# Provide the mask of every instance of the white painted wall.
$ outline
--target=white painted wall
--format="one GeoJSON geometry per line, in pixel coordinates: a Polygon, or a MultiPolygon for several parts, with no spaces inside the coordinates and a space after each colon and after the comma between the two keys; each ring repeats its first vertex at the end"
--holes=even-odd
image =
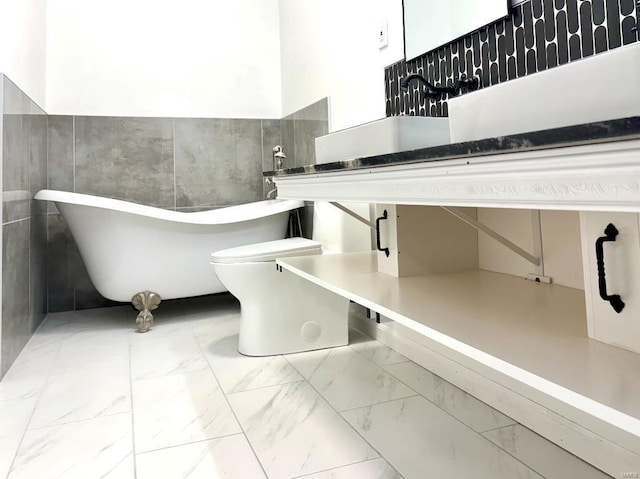
{"type": "Polygon", "coordinates": [[[283,117],[324,97],[330,97],[330,130],[334,131],[379,118],[385,117],[384,67],[403,59],[402,0],[351,0],[347,2],[339,0],[280,0],[280,9],[283,117]],[[382,20],[388,21],[389,46],[382,50],[378,49],[378,31],[382,20]]]}
{"type": "MultiPolygon", "coordinates": [[[[385,117],[384,68],[404,58],[402,0],[353,0],[346,2],[335,0],[280,0],[280,8],[283,117],[326,96],[330,98],[330,132],[385,117]],[[382,19],[388,22],[389,45],[381,51],[378,47],[378,32],[382,19]]],[[[556,283],[582,289],[582,268],[579,244],[579,226],[577,213],[543,212],[541,217],[545,255],[545,271],[556,283]]],[[[330,252],[364,250],[370,247],[370,231],[330,205],[316,204],[315,221],[328,226],[317,228],[326,233],[321,239],[330,252]]],[[[479,219],[506,236],[525,249],[533,251],[531,211],[484,209],[478,212],[479,219]]],[[[536,270],[533,266],[496,242],[481,234],[478,236],[480,265],[483,269],[521,276],[536,270]]],[[[363,216],[369,217],[367,205],[352,204],[347,205],[363,216]]]]}
{"type": "Polygon", "coordinates": [[[46,70],[47,112],[51,114],[193,117],[281,118],[279,13],[278,0],[160,0],[52,0],[47,3],[47,66],[46,70]]]}
{"type": "MultiPolygon", "coordinates": [[[[479,221],[508,239],[520,247],[533,254],[533,227],[531,210],[519,209],[478,208],[477,217],[479,221]]],[[[480,269],[524,277],[529,273],[536,273],[536,267],[487,235],[478,233],[479,265],[480,269]]]]}
{"type": "MultiPolygon", "coordinates": [[[[282,114],[286,116],[324,97],[330,97],[329,129],[334,131],[377,119],[385,116],[384,68],[404,57],[401,0],[351,0],[347,2],[336,0],[280,0],[280,23],[282,75],[282,114]],[[381,20],[388,23],[388,46],[380,51],[378,44],[378,36],[381,20]]],[[[316,238],[321,240],[327,252],[370,250],[370,229],[329,204],[317,203],[314,215],[316,238]]],[[[369,217],[369,207],[365,204],[347,204],[361,216],[369,217]]]]}
{"type": "Polygon", "coordinates": [[[578,289],[584,289],[584,283],[579,213],[575,211],[550,211],[544,210],[540,212],[545,276],[551,277],[555,283],[578,289]]]}
{"type": "MultiPolygon", "coordinates": [[[[540,225],[542,237],[543,274],[552,278],[553,283],[578,289],[584,289],[579,212],[567,211],[541,210],[540,215],[540,225]]],[[[478,220],[529,252],[534,253],[533,228],[531,210],[521,209],[478,208],[478,220]]],[[[496,241],[483,234],[478,234],[479,264],[480,269],[524,277],[529,273],[536,273],[537,268],[496,241]]]]}
{"type": "Polygon", "coordinates": [[[2,0],[0,4],[0,73],[3,73],[41,107],[45,108],[46,90],[45,86],[46,22],[46,0],[2,0]]]}

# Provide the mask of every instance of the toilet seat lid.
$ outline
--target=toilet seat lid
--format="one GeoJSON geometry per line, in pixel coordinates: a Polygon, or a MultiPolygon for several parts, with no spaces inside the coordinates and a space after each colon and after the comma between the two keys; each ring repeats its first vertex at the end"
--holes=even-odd
{"type": "Polygon", "coordinates": [[[321,243],[304,238],[290,238],[230,248],[211,253],[211,263],[221,263],[228,264],[233,263],[274,261],[278,258],[321,254],[321,243]]]}

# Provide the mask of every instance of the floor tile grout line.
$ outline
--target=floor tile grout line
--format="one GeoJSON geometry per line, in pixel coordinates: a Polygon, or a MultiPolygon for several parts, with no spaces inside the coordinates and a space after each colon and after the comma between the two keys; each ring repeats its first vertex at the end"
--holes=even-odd
{"type": "Polygon", "coordinates": [[[234,433],[226,434],[219,436],[200,439],[195,440],[179,444],[172,445],[160,447],[146,451],[141,451],[136,454],[143,455],[150,454],[165,450],[177,448],[194,444],[202,443],[237,436],[245,436],[244,432],[238,432],[234,433]]]}
{"type": "Polygon", "coordinates": [[[244,389],[239,391],[232,391],[224,394],[231,395],[242,394],[248,392],[260,391],[260,390],[272,388],[281,386],[291,384],[302,382],[307,382],[303,377],[300,379],[292,380],[288,380],[280,383],[263,386],[248,389],[244,389]]]}
{"type": "MultiPolygon", "coordinates": [[[[345,419],[339,411],[327,400],[323,394],[319,391],[305,378],[304,380],[325,402],[338,416],[343,422],[374,451],[379,457],[384,459],[395,471],[399,473],[396,467],[385,457],[381,454],[379,450],[375,447],[363,436],[360,433],[350,422],[345,419]]],[[[283,355],[282,357],[297,371],[297,368],[291,363],[287,357],[283,355]]]]}
{"type": "MultiPolygon", "coordinates": [[[[75,374],[79,373],[73,369],[74,364],[72,363],[66,364],[63,362],[64,367],[60,365],[54,365],[50,375],[52,378],[56,378],[59,376],[66,376],[75,374]]],[[[104,360],[90,360],[83,363],[83,366],[87,365],[91,365],[95,367],[101,365],[110,364],[120,362],[127,362],[128,358],[125,356],[121,357],[116,357],[104,360]]]]}
{"type": "Polygon", "coordinates": [[[130,410],[126,411],[122,411],[109,414],[104,414],[96,416],[63,422],[47,424],[35,427],[28,428],[32,431],[37,431],[53,427],[58,427],[73,424],[78,424],[98,419],[117,416],[125,414],[129,414],[132,412],[130,410]]]}
{"type": "MultiPolygon", "coordinates": [[[[436,407],[444,412],[451,417],[465,426],[472,431],[482,436],[486,431],[479,431],[475,429],[469,424],[460,418],[455,415],[450,411],[444,408],[428,397],[418,391],[417,390],[417,394],[436,407]]],[[[461,392],[468,395],[481,402],[482,402],[474,396],[458,388],[461,392]]],[[[509,416],[507,416],[496,409],[492,408],[494,410],[498,412],[513,421],[509,416]]],[[[405,382],[398,378],[394,375],[398,380],[409,387],[405,382]]],[[[505,427],[512,426],[513,424],[511,424],[500,427],[505,427]]],[[[446,381],[433,373],[430,373],[435,376],[446,381]]],[[[416,363],[413,363],[417,365],[415,366],[422,367],[416,363]]],[[[393,373],[387,371],[388,373],[393,375],[393,373]]],[[[453,387],[457,387],[450,383],[453,387]]],[[[492,406],[486,405],[490,408],[492,406]]],[[[516,424],[518,423],[514,421],[514,424],[516,424]]],[[[431,371],[424,369],[429,372],[431,371]]]]}
{"type": "MultiPolygon", "coordinates": [[[[277,386],[281,387],[287,384],[304,381],[324,399],[328,403],[331,408],[335,410],[342,419],[354,429],[351,425],[342,415],[342,413],[357,409],[375,406],[381,404],[406,399],[413,397],[420,396],[461,423],[469,429],[482,437],[495,447],[503,451],[513,458],[517,462],[523,465],[528,470],[541,475],[534,467],[526,463],[509,452],[498,444],[485,437],[484,434],[493,431],[521,424],[515,421],[514,423],[491,429],[482,432],[477,431],[461,420],[456,417],[448,411],[443,408],[420,393],[416,393],[416,396],[412,396],[385,401],[367,406],[363,406],[349,409],[342,411],[337,411],[319,391],[309,383],[309,381],[303,377],[302,380],[296,381],[292,381],[288,383],[277,384],[270,386],[266,386],[255,389],[260,389],[277,386]]],[[[55,356],[55,358],[50,366],[43,384],[36,393],[38,397],[36,401],[26,426],[22,437],[14,455],[13,460],[10,465],[8,475],[10,474],[18,454],[22,446],[26,432],[30,430],[40,429],[43,427],[58,426],[75,422],[81,422],[98,418],[97,417],[84,419],[77,421],[71,421],[67,423],[56,424],[44,426],[37,428],[31,428],[29,427],[33,420],[34,415],[42,399],[43,393],[55,377],[52,373],[55,367],[55,363],[59,359],[63,342],[71,336],[66,334],[63,338],[59,338],[54,340],[55,356]]],[[[204,351],[203,344],[198,337],[193,328],[193,326],[189,321],[184,325],[190,329],[190,333],[194,336],[200,352],[206,360],[207,365],[208,366],[198,371],[204,371],[205,369],[209,369],[213,375],[216,382],[236,419],[245,438],[249,444],[263,471],[265,470],[256,454],[254,449],[243,428],[228,400],[228,394],[223,390],[213,369],[204,351]]],[[[132,427],[132,431],[134,448],[133,452],[134,456],[134,472],[136,467],[135,460],[136,453],[135,450],[135,436],[133,426],[133,383],[131,365],[131,342],[129,342],[129,362],[130,384],[130,399],[132,403],[131,411],[132,427]]],[[[387,459],[382,455],[356,430],[355,432],[375,451],[378,453],[379,457],[383,459],[391,465],[387,459]]],[[[370,360],[368,360],[379,368],[384,370],[388,373],[395,377],[391,372],[385,370],[385,366],[381,366],[370,360]]],[[[408,360],[420,368],[437,377],[438,376],[422,367],[418,364],[412,361],[408,360]]],[[[296,370],[295,366],[283,355],[279,355],[282,357],[296,370]]],[[[119,413],[98,417],[103,417],[121,414],[125,414],[127,412],[123,412],[119,413]]],[[[375,460],[375,458],[364,460],[353,464],[375,460]]],[[[352,464],[346,464],[335,468],[327,469],[329,470],[350,465],[352,464]]],[[[472,397],[476,397],[466,392],[460,389],[461,392],[469,395],[472,397]]],[[[396,377],[398,381],[406,385],[401,379],[396,377]]],[[[242,393],[246,391],[239,391],[230,394],[242,393]]],[[[551,445],[557,447],[562,450],[561,447],[551,443],[551,445]]],[[[45,323],[47,321],[42,321],[41,328],[45,323]]],[[[212,438],[204,440],[212,440],[218,438],[212,438]]],[[[241,433],[230,434],[232,435],[236,435],[241,433]]],[[[377,340],[372,338],[373,342],[377,340]]],[[[197,443],[202,441],[193,441],[197,443]]],[[[174,448],[179,446],[170,446],[174,448]]],[[[457,387],[450,383],[453,387],[457,387]]],[[[313,474],[315,473],[310,473],[305,475],[313,474]]],[[[301,478],[305,476],[297,476],[301,478]]],[[[386,366],[393,366],[391,364],[386,366]]]]}
{"type": "MultiPolygon", "coordinates": [[[[298,382],[306,381],[304,377],[298,372],[296,368],[292,366],[294,370],[300,377],[300,379],[289,380],[276,384],[254,387],[237,391],[231,391],[227,392],[220,386],[223,391],[226,395],[230,395],[239,394],[251,391],[255,391],[279,386],[287,384],[292,384],[298,382]]],[[[217,342],[216,346],[218,345],[222,345],[237,344],[237,340],[232,341],[217,342]]],[[[209,361],[206,357],[206,353],[202,352],[205,356],[207,363],[213,372],[213,369],[210,365],[209,361]]],[[[196,339],[199,344],[199,341],[196,334],[196,339]]],[[[284,355],[276,355],[280,356],[284,358],[284,355]]]]}
{"type": "Polygon", "coordinates": [[[148,376],[134,378],[132,377],[132,382],[144,381],[148,381],[155,380],[161,378],[174,376],[184,374],[194,373],[204,371],[209,369],[209,366],[208,366],[197,369],[180,371],[173,371],[167,374],[162,374],[158,375],[148,376]]]}
{"type": "Polygon", "coordinates": [[[307,478],[314,475],[328,472],[344,468],[379,460],[384,460],[386,464],[390,467],[402,477],[396,469],[392,467],[388,461],[383,457],[381,456],[377,458],[367,459],[362,461],[358,461],[340,466],[330,468],[319,471],[297,476],[292,477],[291,479],[302,479],[307,478]]]}
{"type": "Polygon", "coordinates": [[[128,349],[129,377],[130,399],[131,421],[131,439],[133,459],[133,475],[134,479],[138,478],[137,477],[137,462],[136,441],[135,436],[134,399],[132,366],[131,349],[131,336],[129,336],[128,341],[128,349]]]}
{"type": "MultiPolygon", "coordinates": [[[[415,395],[402,398],[388,400],[373,404],[349,409],[343,411],[339,411],[332,405],[329,402],[322,393],[315,388],[309,381],[307,381],[312,388],[317,391],[333,409],[344,419],[344,415],[343,417],[341,413],[345,412],[371,407],[381,404],[397,401],[403,400],[415,397],[420,397],[432,404],[439,409],[460,423],[472,432],[476,434],[488,442],[495,447],[503,451],[530,470],[537,474],[541,474],[518,458],[505,449],[501,447],[497,444],[485,437],[484,434],[472,428],[471,426],[441,407],[437,404],[426,397],[419,392],[415,390],[399,378],[394,375],[390,372],[386,370],[383,366],[378,365],[369,359],[365,358],[366,359],[384,371],[388,374],[392,375],[397,380],[416,393],[415,395]]],[[[390,461],[386,458],[375,448],[367,441],[376,452],[382,457],[391,465],[390,461]]],[[[415,364],[423,369],[427,370],[416,363],[407,358],[409,362],[415,364]]],[[[356,430],[356,431],[366,442],[366,439],[356,430]]],[[[346,422],[355,430],[351,424],[345,419],[346,422]]],[[[376,338],[371,338],[372,340],[377,342],[376,338]]],[[[384,344],[383,346],[393,350],[384,344]]],[[[464,391],[460,389],[463,393],[469,394],[464,391]]],[[[290,362],[291,365],[295,368],[295,366],[290,362]]],[[[430,373],[435,376],[440,377],[432,373],[430,373]]],[[[360,333],[364,334],[364,333],[358,330],[360,333]]],[[[369,336],[365,334],[368,338],[369,336]]],[[[284,358],[288,361],[286,357],[284,358]]],[[[471,395],[469,396],[476,397],[471,395]]]]}
{"type": "Polygon", "coordinates": [[[266,479],[269,477],[260,459],[243,426],[231,404],[225,391],[219,381],[209,361],[201,343],[194,330],[191,327],[191,331],[198,345],[203,356],[209,367],[211,373],[223,396],[228,407],[241,430],[243,435],[263,473],[266,479]]]}
{"type": "MultiPolygon", "coordinates": [[[[421,398],[432,404],[439,409],[460,423],[468,429],[493,446],[503,451],[528,469],[544,478],[544,476],[532,467],[499,445],[484,436],[484,433],[477,431],[463,421],[424,396],[418,392],[412,396],[384,401],[377,403],[345,410],[337,412],[344,418],[343,413],[376,406],[393,402],[400,401],[417,397],[421,398]]],[[[380,455],[391,464],[381,453],[380,455]]],[[[505,427],[510,427],[514,425],[504,426],[505,427]]]]}
{"type": "Polygon", "coordinates": [[[350,329],[354,329],[356,331],[360,334],[365,336],[371,340],[376,342],[380,347],[385,348],[403,357],[405,359],[399,361],[386,364],[381,364],[377,363],[367,356],[360,351],[354,346],[358,344],[364,344],[361,342],[346,345],[367,360],[379,367],[384,369],[384,366],[389,366],[397,364],[402,364],[408,362],[413,362],[408,358],[407,358],[396,351],[392,348],[381,343],[374,338],[372,338],[368,335],[354,327],[349,326],[350,329]]]}
{"type": "MultiPolygon", "coordinates": [[[[545,475],[532,465],[527,464],[523,460],[519,458],[513,453],[509,451],[500,445],[489,439],[484,436],[484,432],[480,435],[492,444],[499,449],[503,451],[510,456],[516,461],[523,465],[524,467],[538,475],[543,479],[547,477],[545,475]]],[[[606,474],[595,466],[585,461],[579,457],[564,449],[552,442],[541,436],[543,440],[550,442],[552,446],[556,447],[583,462],[588,466],[604,474],[606,474]]],[[[498,430],[503,428],[497,428],[492,430],[486,431],[487,432],[498,430]]],[[[503,427],[513,427],[513,425],[508,426],[503,427]]],[[[521,425],[520,423],[516,423],[516,425],[521,425]]]]}
{"type": "MultiPolygon", "coordinates": [[[[547,477],[540,472],[531,465],[527,464],[521,459],[517,457],[512,453],[485,437],[481,434],[482,437],[498,449],[502,451],[509,456],[515,461],[525,467],[529,471],[540,476],[540,479],[544,479],[547,477]]],[[[594,465],[590,467],[595,467],[594,465]]]]}
{"type": "MultiPolygon", "coordinates": [[[[352,348],[350,344],[347,344],[344,348],[350,348],[350,350],[359,355],[364,359],[385,373],[393,377],[398,382],[406,387],[411,391],[415,393],[415,394],[408,396],[403,397],[405,398],[400,398],[385,400],[377,403],[346,409],[341,412],[352,410],[355,409],[359,409],[363,407],[374,406],[372,405],[380,404],[396,400],[400,400],[406,398],[418,396],[422,396],[422,394],[420,393],[393,374],[385,369],[384,366],[378,364],[368,358],[365,357],[357,351],[352,348]]],[[[383,345],[373,338],[371,338],[372,341],[376,341],[382,346],[394,351],[393,349],[383,345]]],[[[328,351],[327,356],[331,354],[331,350],[333,350],[337,348],[326,348],[328,351]]],[[[409,362],[413,362],[408,359],[401,363],[409,362]]],[[[341,411],[334,407],[334,409],[340,413],[341,411]]],[[[293,364],[290,361],[289,363],[297,370],[293,364]]],[[[319,392],[322,396],[328,402],[324,395],[319,392]]],[[[400,362],[395,364],[401,364],[400,362]]],[[[288,362],[288,358],[284,357],[286,358],[288,362]]],[[[425,399],[429,399],[425,397],[425,399]]],[[[325,358],[324,357],[323,362],[325,358]]]]}
{"type": "MultiPolygon", "coordinates": [[[[275,355],[281,357],[299,374],[302,379],[298,380],[285,382],[241,391],[235,391],[229,394],[241,394],[250,391],[256,391],[262,389],[273,388],[277,387],[281,388],[287,384],[300,383],[304,382],[315,391],[340,418],[361,438],[378,454],[378,458],[381,458],[397,472],[397,471],[394,467],[390,465],[389,461],[380,454],[378,450],[374,447],[363,437],[359,433],[329,402],[316,388],[312,386],[309,382],[288,359],[285,355],[275,355]]],[[[377,459],[377,458],[372,458],[364,461],[359,461],[354,463],[346,464],[327,469],[325,470],[331,470],[377,459]]],[[[324,471],[315,471],[309,474],[314,474],[324,471]]],[[[227,394],[228,393],[221,389],[226,398],[227,394]]],[[[413,397],[420,394],[414,391],[416,394],[409,397],[413,397]]],[[[242,426],[239,420],[238,422],[243,430],[242,426]]],[[[305,477],[303,476],[294,476],[297,477],[305,477]]],[[[250,443],[247,436],[247,441],[250,443]]],[[[253,450],[253,445],[251,445],[251,446],[253,450]]]]}
{"type": "MultiPolygon", "coordinates": [[[[475,430],[468,424],[445,409],[441,407],[433,401],[425,396],[421,393],[417,391],[417,396],[422,398],[436,407],[460,423],[472,432],[476,434],[489,443],[493,446],[503,451],[508,455],[531,471],[539,475],[544,478],[544,476],[532,467],[524,462],[502,447],[484,436],[484,432],[480,432],[475,430]]],[[[462,392],[476,399],[481,402],[479,399],[472,395],[461,389],[432,372],[421,366],[413,361],[409,360],[409,361],[424,370],[450,384],[458,389],[462,392]]],[[[405,382],[398,378],[392,373],[381,367],[383,369],[389,374],[393,375],[399,381],[409,387],[405,382]]],[[[384,402],[388,403],[394,401],[403,400],[403,398],[384,402]]],[[[492,408],[488,404],[487,406],[496,411],[501,412],[496,409],[492,408]]],[[[370,407],[378,405],[374,404],[370,406],[362,406],[365,407],[370,407]]],[[[510,427],[514,425],[513,424],[502,427],[510,427]]],[[[513,421],[513,419],[508,416],[504,415],[507,417],[513,421]]],[[[360,408],[355,408],[350,410],[362,409],[360,408]]],[[[377,341],[374,337],[372,340],[377,341]]],[[[519,424],[516,420],[515,424],[519,424]]],[[[410,397],[416,397],[415,395],[410,397]]],[[[348,410],[342,411],[347,412],[348,410]]],[[[413,390],[413,388],[409,388],[413,390]]]]}
{"type": "MultiPolygon", "coordinates": [[[[409,358],[406,362],[391,364],[379,367],[403,384],[412,390],[416,391],[417,395],[422,397],[429,402],[474,432],[482,436],[486,431],[477,431],[468,424],[449,411],[443,408],[435,402],[423,394],[417,391],[404,381],[391,372],[386,369],[385,366],[393,366],[399,364],[411,363],[443,381],[465,394],[472,397],[483,404],[490,408],[491,410],[496,411],[508,418],[516,424],[519,424],[507,415],[485,403],[471,394],[459,388],[445,379],[432,372],[411,360],[409,358]]],[[[513,424],[502,426],[503,427],[513,426],[513,424]]],[[[377,341],[374,337],[370,339],[377,341]]]]}
{"type": "MultiPolygon", "coordinates": [[[[357,350],[361,348],[354,347],[355,345],[348,344],[347,346],[352,350],[357,353],[365,359],[371,362],[377,366],[381,367],[389,365],[397,364],[401,364],[408,361],[408,359],[405,359],[405,360],[392,363],[384,364],[380,364],[374,361],[369,357],[363,353],[364,352],[357,350]]],[[[357,344],[363,344],[361,343],[354,343],[357,344]]],[[[387,348],[390,349],[392,348],[387,348]]]]}
{"type": "MultiPolygon", "coordinates": [[[[459,418],[449,411],[443,408],[435,402],[418,391],[417,391],[404,381],[391,372],[387,370],[384,366],[378,366],[392,376],[401,383],[410,389],[416,392],[416,394],[435,406],[457,421],[459,422],[475,433],[483,437],[484,432],[477,431],[468,424],[459,418]]],[[[408,358],[408,361],[401,363],[396,364],[403,364],[409,362],[426,371],[436,377],[441,379],[457,389],[463,393],[468,395],[472,397],[481,402],[482,402],[474,396],[461,389],[432,372],[421,366],[408,358]]],[[[504,414],[497,410],[498,409],[493,408],[485,403],[484,404],[488,407],[504,415],[504,414]]],[[[360,409],[358,408],[353,408],[349,410],[360,409]]],[[[377,341],[374,337],[372,340],[377,341]]],[[[512,425],[504,426],[502,427],[507,427],[512,425]]],[[[393,366],[393,364],[389,364],[391,365],[386,366],[393,366]]],[[[390,402],[389,400],[384,402],[390,402]]],[[[349,411],[346,410],[342,412],[349,411]]]]}
{"type": "Polygon", "coordinates": [[[380,401],[375,403],[362,405],[360,406],[352,407],[342,410],[335,409],[341,415],[345,413],[376,406],[393,402],[400,401],[417,397],[423,397],[419,393],[414,391],[415,394],[408,396],[380,401]]]}
{"type": "Polygon", "coordinates": [[[349,329],[352,329],[356,331],[360,334],[365,336],[378,344],[382,348],[386,348],[405,359],[393,362],[386,364],[381,364],[377,363],[357,349],[355,345],[364,343],[360,342],[346,345],[353,350],[371,362],[380,367],[388,366],[397,364],[401,364],[407,362],[411,362],[411,360],[402,355],[393,349],[381,343],[374,338],[372,338],[356,328],[349,326],[349,329]]]}
{"type": "MultiPolygon", "coordinates": [[[[22,447],[26,434],[30,429],[29,427],[32,421],[41,399],[44,391],[47,388],[53,367],[58,357],[61,345],[61,340],[58,341],[55,358],[52,362],[43,385],[37,394],[37,398],[28,420],[25,425],[23,433],[12,459],[7,474],[7,479],[9,478],[15,465],[15,462],[22,447]]],[[[37,332],[45,321],[46,317],[36,331],[37,332]]],[[[31,339],[35,336],[35,332],[31,339]]]]}
{"type": "Polygon", "coordinates": [[[487,430],[481,431],[476,431],[483,435],[490,432],[499,431],[497,430],[513,427],[520,424],[516,422],[515,420],[513,424],[511,424],[493,428],[487,430]]]}

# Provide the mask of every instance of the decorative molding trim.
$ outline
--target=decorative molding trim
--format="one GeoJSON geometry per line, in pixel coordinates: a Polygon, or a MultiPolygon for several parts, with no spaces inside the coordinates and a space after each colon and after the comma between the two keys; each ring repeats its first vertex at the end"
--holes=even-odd
{"type": "Polygon", "coordinates": [[[385,166],[366,169],[346,170],[309,175],[294,175],[275,177],[279,198],[330,201],[345,201],[375,203],[545,209],[566,210],[640,212],[640,140],[627,141],[478,157],[474,158],[385,166]]]}

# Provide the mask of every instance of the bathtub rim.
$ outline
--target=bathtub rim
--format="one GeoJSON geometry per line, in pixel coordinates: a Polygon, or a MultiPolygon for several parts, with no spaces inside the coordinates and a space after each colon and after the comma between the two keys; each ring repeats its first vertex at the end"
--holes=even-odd
{"type": "Polygon", "coordinates": [[[38,200],[92,207],[137,215],[150,218],[180,223],[208,225],[219,224],[230,224],[244,221],[248,221],[296,209],[304,206],[304,202],[300,200],[264,200],[196,212],[179,212],[101,196],[84,194],[58,190],[42,189],[33,198],[38,200]]]}

